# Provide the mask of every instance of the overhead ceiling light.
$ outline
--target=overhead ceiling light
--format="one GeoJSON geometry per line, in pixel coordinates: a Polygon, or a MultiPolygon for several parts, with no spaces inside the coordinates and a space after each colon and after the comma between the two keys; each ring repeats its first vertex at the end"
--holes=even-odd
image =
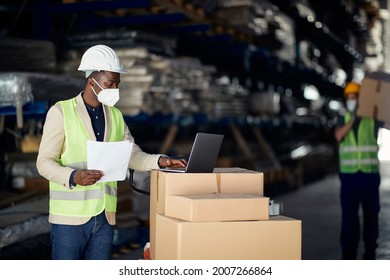
{"type": "Polygon", "coordinates": [[[301,107],[297,108],[295,112],[297,116],[303,116],[308,114],[308,109],[305,107],[301,107]]]}
{"type": "Polygon", "coordinates": [[[360,68],[354,68],[353,71],[353,80],[359,82],[361,82],[363,79],[365,75],[364,70],[363,70],[360,68]]]}
{"type": "Polygon", "coordinates": [[[321,22],[317,21],[315,23],[315,27],[319,29],[321,29],[323,26],[321,22]]]}
{"type": "Polygon", "coordinates": [[[307,155],[312,151],[312,147],[307,145],[303,145],[295,149],[291,152],[291,158],[295,159],[303,157],[307,155]]]}
{"type": "Polygon", "coordinates": [[[321,97],[320,96],[318,89],[315,86],[311,85],[304,85],[304,94],[303,92],[304,97],[308,100],[317,100],[321,97]]]}
{"type": "Polygon", "coordinates": [[[314,22],[314,17],[310,15],[306,17],[307,21],[310,22],[314,22]]]}
{"type": "Polygon", "coordinates": [[[341,86],[345,84],[347,77],[347,76],[346,72],[342,69],[340,68],[336,68],[338,69],[335,69],[331,76],[332,78],[332,79],[336,85],[341,86]]]}
{"type": "Polygon", "coordinates": [[[338,111],[343,108],[343,107],[340,101],[335,100],[331,100],[328,104],[328,105],[331,110],[338,111]]]}

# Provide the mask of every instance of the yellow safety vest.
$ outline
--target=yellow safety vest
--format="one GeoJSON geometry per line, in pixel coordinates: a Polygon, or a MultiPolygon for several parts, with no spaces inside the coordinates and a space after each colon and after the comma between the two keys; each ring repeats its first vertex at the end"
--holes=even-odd
{"type": "MultiPolygon", "coordinates": [[[[88,186],[81,186],[77,184],[73,191],[56,182],[50,181],[50,200],[49,205],[51,214],[75,217],[91,217],[100,213],[105,209],[111,212],[115,212],[117,204],[117,182],[110,182],[98,183],[88,186]]],[[[64,122],[66,149],[60,156],[58,161],[60,165],[71,167],[77,169],[87,169],[87,140],[91,140],[76,110],[76,98],[60,101],[64,117],[64,122]]],[[[111,116],[111,129],[108,141],[111,142],[118,141],[122,141],[124,137],[124,121],[121,113],[116,107],[109,107],[108,112],[111,116]]]]}
{"type": "MultiPolygon", "coordinates": [[[[366,173],[379,173],[378,147],[375,135],[375,123],[373,119],[363,117],[360,122],[357,135],[357,141],[352,128],[347,134],[339,147],[340,173],[355,173],[359,171],[366,173]]],[[[345,117],[346,124],[351,118],[351,114],[347,113],[345,117]]]]}

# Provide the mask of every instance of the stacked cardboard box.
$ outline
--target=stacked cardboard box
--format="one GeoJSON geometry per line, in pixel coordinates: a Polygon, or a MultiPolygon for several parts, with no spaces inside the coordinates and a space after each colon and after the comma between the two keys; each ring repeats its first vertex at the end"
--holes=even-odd
{"type": "Polygon", "coordinates": [[[255,259],[301,259],[301,221],[282,216],[269,217],[268,210],[269,198],[263,196],[263,173],[239,168],[216,168],[214,173],[176,173],[153,170],[151,174],[150,217],[150,257],[157,260],[170,259],[202,260],[207,259],[240,259],[244,260],[255,259]]]}
{"type": "Polygon", "coordinates": [[[359,105],[357,113],[359,116],[364,117],[374,118],[374,119],[388,123],[390,122],[390,112],[388,109],[390,102],[390,74],[386,72],[374,72],[366,75],[362,82],[362,85],[359,94],[359,105]]]}

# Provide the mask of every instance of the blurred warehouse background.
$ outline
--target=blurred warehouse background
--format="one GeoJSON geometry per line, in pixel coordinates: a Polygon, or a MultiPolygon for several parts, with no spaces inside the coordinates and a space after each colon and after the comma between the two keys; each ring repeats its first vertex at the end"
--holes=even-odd
{"type": "MultiPolygon", "coordinates": [[[[345,84],[352,79],[361,80],[367,72],[388,70],[390,63],[386,50],[390,41],[387,0],[329,0],[325,1],[305,0],[170,0],[118,0],[96,1],[2,0],[0,6],[0,210],[0,258],[50,258],[48,247],[47,197],[48,183],[36,172],[35,161],[47,109],[58,100],[74,97],[84,88],[84,75],[77,70],[83,52],[92,45],[102,43],[110,46],[117,51],[129,73],[121,76],[121,98],[117,106],[121,110],[134,137],[145,152],[187,156],[196,131],[222,132],[225,136],[217,165],[221,167],[237,166],[264,172],[265,178],[265,196],[276,197],[281,193],[291,192],[337,171],[337,151],[333,133],[337,118],[345,109],[342,99],[342,91],[345,84]]],[[[119,249],[125,243],[143,244],[148,238],[148,197],[131,191],[126,180],[119,196],[119,220],[114,244],[119,249]]],[[[390,138],[386,131],[381,131],[381,160],[390,159],[385,139],[390,138]]],[[[148,174],[135,172],[137,186],[148,188],[148,174]]]]}

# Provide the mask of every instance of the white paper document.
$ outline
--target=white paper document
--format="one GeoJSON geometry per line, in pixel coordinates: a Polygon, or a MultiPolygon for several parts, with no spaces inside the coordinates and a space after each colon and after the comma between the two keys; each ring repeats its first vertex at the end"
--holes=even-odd
{"type": "Polygon", "coordinates": [[[125,179],[127,174],[128,166],[133,146],[133,144],[127,141],[111,142],[101,142],[89,140],[87,142],[87,168],[90,170],[99,170],[103,171],[104,175],[98,182],[121,181],[125,179]]]}

